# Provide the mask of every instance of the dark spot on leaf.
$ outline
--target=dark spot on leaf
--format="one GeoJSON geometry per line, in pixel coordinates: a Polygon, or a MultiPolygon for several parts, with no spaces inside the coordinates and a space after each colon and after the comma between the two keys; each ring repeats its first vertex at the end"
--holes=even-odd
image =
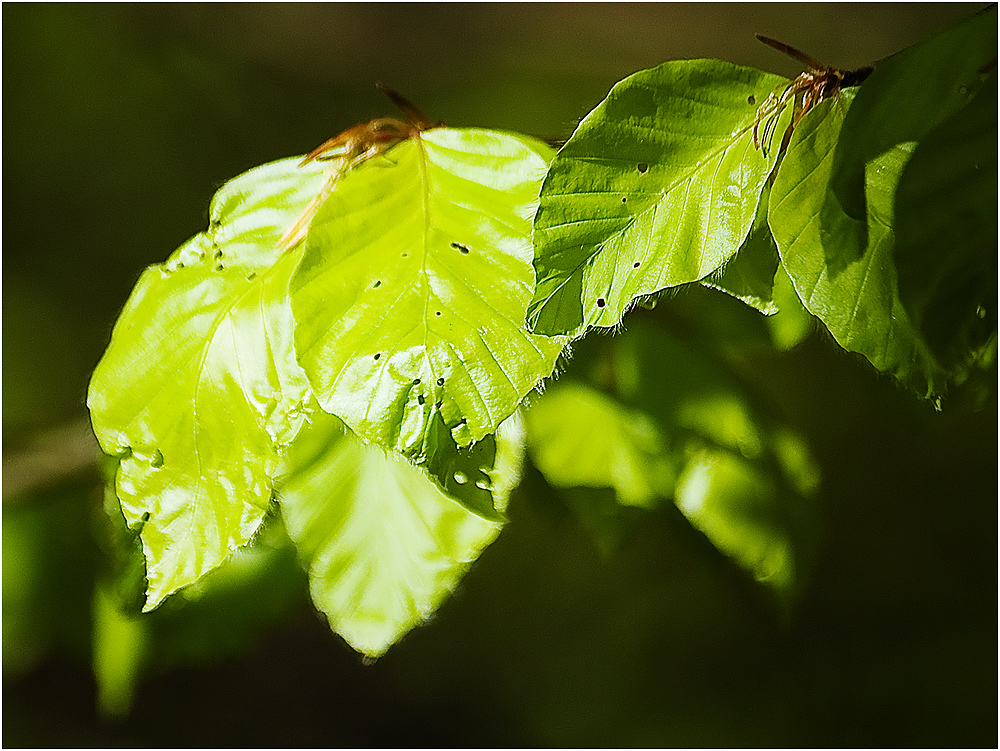
{"type": "Polygon", "coordinates": [[[649,166],[648,164],[643,162],[643,163],[638,163],[637,168],[640,173],[645,173],[649,170],[649,166]]]}
{"type": "Polygon", "coordinates": [[[374,360],[378,360],[380,357],[380,353],[376,353],[373,358],[374,360]]]}
{"type": "Polygon", "coordinates": [[[470,250],[468,247],[456,242],[452,242],[451,247],[456,249],[460,251],[460,253],[465,254],[469,254],[470,250]]]}
{"type": "Polygon", "coordinates": [[[151,513],[147,511],[142,514],[140,518],[140,522],[144,523],[148,521],[151,517],[151,513]]]}
{"type": "Polygon", "coordinates": [[[223,252],[221,249],[217,249],[214,255],[215,260],[216,259],[221,259],[223,256],[223,252]]]}
{"type": "Polygon", "coordinates": [[[633,268],[639,268],[640,264],[638,261],[633,263],[633,268]]]}
{"type": "Polygon", "coordinates": [[[154,455],[151,464],[152,467],[157,468],[164,466],[164,459],[163,455],[161,451],[157,450],[154,455]]]}
{"type": "Polygon", "coordinates": [[[417,385],[421,382],[420,378],[416,378],[412,381],[413,385],[417,385]]]}
{"type": "Polygon", "coordinates": [[[747,101],[749,105],[754,105],[756,102],[755,96],[751,94],[751,95],[748,96],[747,101]]]}
{"type": "Polygon", "coordinates": [[[622,204],[627,203],[627,197],[622,197],[621,202],[624,203],[622,204]]]}
{"type": "Polygon", "coordinates": [[[425,397],[423,394],[419,394],[417,400],[419,405],[424,405],[425,403],[425,397]]]}
{"type": "Polygon", "coordinates": [[[377,288],[381,286],[382,282],[381,280],[376,280],[374,284],[373,283],[373,288],[377,288]]]}
{"type": "Polygon", "coordinates": [[[401,255],[402,258],[407,258],[408,256],[408,252],[402,252],[401,255]]]}
{"type": "Polygon", "coordinates": [[[438,386],[443,386],[445,381],[443,377],[439,378],[438,378],[436,382],[438,386]]]}
{"type": "Polygon", "coordinates": [[[598,298],[596,302],[598,307],[601,308],[605,307],[606,303],[605,299],[603,298],[598,298]]]}
{"type": "Polygon", "coordinates": [[[185,264],[182,262],[178,262],[176,266],[177,269],[180,269],[185,267],[185,264]]]}
{"type": "Polygon", "coordinates": [[[257,273],[255,272],[250,272],[246,277],[246,281],[251,281],[257,277],[257,273]]]}
{"type": "Polygon", "coordinates": [[[441,316],[442,314],[442,312],[440,311],[436,311],[435,314],[437,316],[441,316]]]}
{"type": "Polygon", "coordinates": [[[220,263],[215,266],[215,270],[218,271],[223,271],[225,267],[224,266],[224,265],[220,263]]]}

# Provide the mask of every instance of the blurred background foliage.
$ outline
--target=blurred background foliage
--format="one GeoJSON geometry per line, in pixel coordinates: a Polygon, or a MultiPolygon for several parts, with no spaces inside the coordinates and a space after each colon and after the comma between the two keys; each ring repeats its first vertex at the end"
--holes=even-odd
{"type": "MultiPolygon", "coordinates": [[[[373,85],[380,81],[403,92],[434,119],[562,138],[625,75],[670,59],[711,56],[792,76],[799,66],[754,41],[755,32],[779,38],[834,66],[855,67],[883,57],[975,12],[982,5],[574,5],[3,5],[3,451],[3,744],[9,746],[993,746],[997,743],[996,400],[976,414],[957,406],[938,414],[818,332],[787,353],[715,339],[759,399],[806,438],[819,464],[822,540],[810,581],[790,616],[748,574],[722,555],[671,506],[616,516],[614,535],[600,522],[601,499],[553,491],[530,464],[508,510],[512,521],[429,625],[415,630],[375,664],[366,664],[327,628],[308,603],[304,577],[277,547],[250,555],[211,598],[177,598],[153,615],[143,638],[123,627],[105,649],[151,649],[131,713],[115,722],[100,719],[91,667],[91,621],[106,612],[108,592],[94,588],[110,566],[103,494],[83,420],[86,383],[138,274],[206,225],[208,199],[225,180],[259,163],[306,151],[349,125],[392,111],[373,85]],[[253,592],[278,590],[281,612],[232,613],[256,606],[253,592]]],[[[703,299],[694,294],[675,301],[688,314],[703,299]]]]}

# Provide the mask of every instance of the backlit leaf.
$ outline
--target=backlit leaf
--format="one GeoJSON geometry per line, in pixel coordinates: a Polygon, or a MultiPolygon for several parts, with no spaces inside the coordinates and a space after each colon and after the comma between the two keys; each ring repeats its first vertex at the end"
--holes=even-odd
{"type": "MultiPolygon", "coordinates": [[[[441,490],[423,469],[413,466],[399,455],[359,441],[336,417],[318,413],[293,446],[284,466],[286,477],[278,488],[282,517],[308,571],[313,602],[327,616],[330,626],[355,649],[373,658],[382,654],[412,628],[427,618],[447,597],[478,555],[498,534],[502,526],[471,512],[441,490]]],[[[482,456],[481,472],[487,476],[496,507],[501,510],[517,477],[523,452],[523,437],[516,423],[506,423],[496,436],[496,456],[482,456]]]]}
{"type": "Polygon", "coordinates": [[[295,158],[258,167],[225,184],[212,202],[209,230],[194,237],[163,263],[145,270],[113,331],[112,341],[94,373],[88,395],[94,429],[104,452],[121,457],[116,488],[128,526],[140,529],[148,576],[146,610],[156,607],[167,595],[193,582],[217,566],[254,535],[269,505],[278,448],[293,439],[309,388],[293,357],[291,312],[286,290],[299,253],[278,253],[276,242],[317,193],[323,180],[321,166],[298,167],[295,158]]]}
{"type": "Polygon", "coordinates": [[[419,460],[428,453],[431,429],[439,415],[459,445],[467,445],[495,431],[531,389],[552,370],[563,341],[529,334],[523,319],[532,288],[530,221],[546,164],[547,146],[529,139],[487,130],[437,128],[424,132],[350,172],[319,211],[311,226],[301,267],[292,281],[292,305],[296,321],[296,346],[299,359],[323,408],[344,420],[360,437],[419,460]]]}

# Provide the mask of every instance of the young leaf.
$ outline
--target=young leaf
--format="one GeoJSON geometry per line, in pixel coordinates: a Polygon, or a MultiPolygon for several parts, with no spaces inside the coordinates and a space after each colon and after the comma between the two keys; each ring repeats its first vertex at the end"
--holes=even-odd
{"type": "MultiPolygon", "coordinates": [[[[635,298],[702,278],[720,268],[746,240],[752,226],[760,194],[777,158],[777,149],[754,150],[753,132],[757,111],[772,90],[788,82],[780,77],[717,60],[674,61],[633,75],[617,84],[606,98],[580,125],[553,161],[544,183],[534,225],[536,292],[527,312],[533,331],[549,334],[579,334],[589,325],[614,326],[635,298]]],[[[790,113],[783,114],[776,129],[781,132],[790,113]]]]}
{"type": "Polygon", "coordinates": [[[711,276],[700,281],[703,285],[726,293],[769,316],[779,312],[773,297],[775,275],[779,266],[777,250],[767,220],[767,207],[770,190],[766,186],[761,192],[753,226],[750,233],[734,257],[725,265],[720,274],[711,276]]]}
{"type": "Polygon", "coordinates": [[[109,346],[94,373],[87,396],[94,429],[104,452],[121,457],[116,488],[128,526],[140,529],[148,576],[146,611],[155,608],[167,595],[193,582],[217,566],[254,535],[269,505],[278,447],[290,441],[299,426],[308,386],[294,359],[287,288],[299,254],[276,252],[277,241],[318,192],[323,181],[321,164],[298,169],[298,159],[287,159],[253,169],[226,184],[212,201],[209,230],[194,237],[164,262],[143,273],[116,325],[109,346]]]}
{"type": "Polygon", "coordinates": [[[972,102],[948,118],[920,142],[902,174],[895,199],[896,237],[894,257],[899,276],[900,297],[916,327],[942,362],[953,364],[965,363],[997,330],[997,205],[998,201],[997,140],[997,79],[995,71],[972,102]]]}
{"type": "Polygon", "coordinates": [[[614,489],[618,502],[623,505],[653,507],[659,499],[672,497],[676,467],[659,432],[648,416],[624,406],[589,386],[571,381],[562,381],[550,387],[527,412],[528,444],[533,461],[552,486],[563,488],[585,487],[614,489]]]}
{"type": "Polygon", "coordinates": [[[832,171],[832,156],[844,118],[844,109],[852,104],[853,92],[844,90],[838,99],[825,101],[805,117],[796,130],[771,192],[769,219],[783,264],[807,310],[820,318],[843,348],[862,354],[877,368],[890,373],[916,392],[931,397],[943,393],[947,377],[913,328],[898,295],[895,268],[893,264],[893,200],[898,181],[913,145],[899,145],[869,163],[866,170],[868,245],[862,257],[835,274],[828,266],[826,246],[844,241],[842,237],[826,235],[821,230],[820,214],[832,171]]]}
{"type": "Polygon", "coordinates": [[[306,243],[305,256],[291,287],[298,357],[323,408],[344,420],[359,436],[419,460],[427,454],[434,419],[439,414],[459,445],[467,445],[495,431],[540,379],[550,374],[563,342],[529,334],[523,318],[532,287],[530,221],[546,162],[544,145],[524,138],[487,130],[434,128],[397,145],[382,158],[373,159],[347,175],[314,218],[306,243]]]}
{"type": "Polygon", "coordinates": [[[941,122],[967,104],[982,84],[982,70],[997,60],[997,6],[991,5],[960,24],[879,62],[874,71],[860,88],[843,125],[833,157],[828,189],[820,216],[821,233],[839,238],[825,247],[827,263],[835,275],[844,266],[859,259],[872,244],[867,237],[869,213],[866,209],[866,164],[898,144],[920,140],[941,122]]]}
{"type": "MultiPolygon", "coordinates": [[[[394,453],[361,442],[332,415],[318,414],[295,442],[284,465],[288,478],[279,484],[279,502],[287,528],[308,571],[313,602],[329,619],[330,626],[357,650],[372,658],[380,655],[433,612],[450,593],[471,564],[499,532],[502,526],[471,512],[450,497],[425,472],[394,453]]],[[[496,507],[502,510],[515,480],[524,449],[520,431],[506,424],[497,435],[497,455],[483,469],[489,477],[496,507]]]]}

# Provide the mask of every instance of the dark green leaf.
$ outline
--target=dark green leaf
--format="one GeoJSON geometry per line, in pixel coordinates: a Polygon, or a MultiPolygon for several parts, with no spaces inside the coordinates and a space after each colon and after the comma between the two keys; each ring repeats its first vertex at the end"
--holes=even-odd
{"type": "Polygon", "coordinates": [[[871,245],[866,235],[869,229],[866,205],[866,164],[898,144],[920,140],[940,123],[967,104],[982,84],[982,71],[997,60],[997,6],[991,5],[971,18],[952,28],[879,62],[870,77],[860,87],[843,126],[834,154],[829,187],[820,216],[822,233],[840,238],[838,242],[826,246],[826,259],[834,274],[847,264],[858,260],[871,245]]]}
{"type": "Polygon", "coordinates": [[[995,71],[972,102],[946,119],[919,143],[900,180],[895,200],[896,222],[895,262],[898,270],[900,295],[911,319],[941,361],[956,365],[967,361],[997,330],[998,173],[997,168],[997,79],[995,71]]]}

